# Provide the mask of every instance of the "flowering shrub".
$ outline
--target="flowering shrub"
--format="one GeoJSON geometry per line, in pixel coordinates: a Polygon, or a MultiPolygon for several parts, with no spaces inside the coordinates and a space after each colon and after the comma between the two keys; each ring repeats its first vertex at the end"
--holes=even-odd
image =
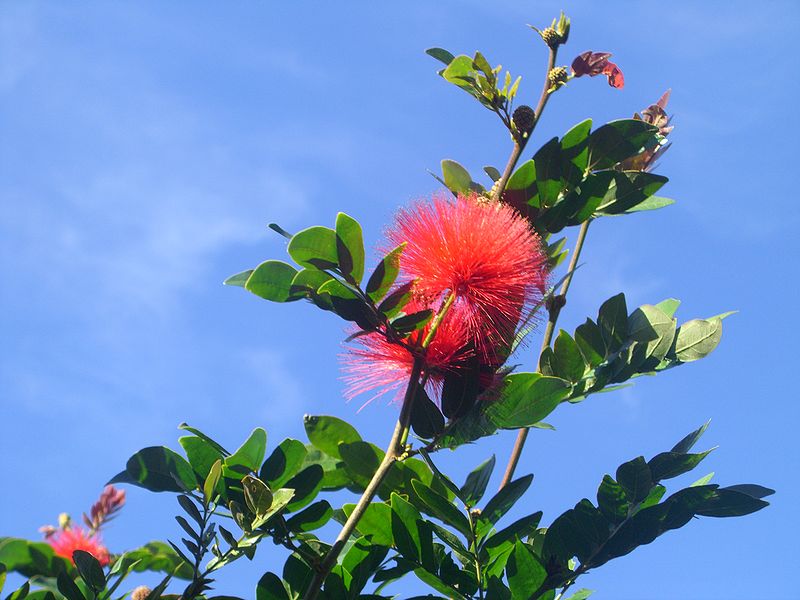
{"type": "MultiPolygon", "coordinates": [[[[232,453],[205,433],[183,423],[182,454],[161,446],[139,450],[110,482],[176,494],[180,542],[157,542],[120,554],[111,553],[101,542],[100,530],[124,505],[126,493],[109,484],[79,527],[63,514],[57,527],[44,527],[45,542],[0,538],[0,585],[9,570],[31,579],[11,596],[76,600],[119,597],[118,588],[132,571],[164,574],[131,592],[135,600],[210,598],[214,572],[243,557],[253,559],[265,538],[287,549],[285,565],[267,570],[254,586],[257,600],[389,598],[389,584],[412,575],[446,598],[563,599],[583,574],[699,517],[742,516],[764,508],[770,489],[754,484],[719,486],[707,476],[668,495],[665,482],[694,469],[710,451],[692,452],[707,424],[651,458],[635,457],[601,479],[595,500],[583,499],[544,526],[541,510],[506,520],[532,483],[532,476],[514,473],[530,429],[550,427],[543,420],[565,403],[575,404],[645,374],[652,375],[704,358],[720,343],[724,315],[678,322],[675,298],[630,309],[623,294],[613,296],[571,333],[556,329],[591,222],[605,217],[657,210],[673,202],[656,195],[667,179],[650,171],[669,146],[668,93],[640,114],[596,127],[587,119],[521,160],[550,97],[577,77],[605,75],[613,88],[624,87],[623,73],[606,52],[583,52],[567,67],[556,64],[559,50],[569,39],[570,21],[563,15],[538,32],[549,53],[542,92],[535,107],[513,105],[521,84],[477,52],[472,57],[434,48],[427,53],[445,65],[438,73],[496,115],[510,136],[512,151],[504,171],[487,166],[485,186],[454,160],[442,160],[442,193],[399,210],[386,235],[385,253],[368,274],[361,224],[340,212],[332,227],[313,226],[293,234],[274,224],[272,229],[286,238],[290,263],[270,259],[225,281],[277,304],[302,300],[347,321],[348,349],[342,357],[348,397],[393,393],[398,406],[397,424],[385,450],[365,440],[349,423],[330,415],[305,416],[308,443],[286,438],[267,452],[267,433],[259,427],[232,453]],[[478,441],[501,430],[518,430],[518,439],[497,493],[486,493],[496,457],[473,468],[458,484],[437,467],[436,451],[478,441]],[[539,323],[544,326],[536,372],[522,372],[509,360],[539,323]],[[570,226],[579,228],[567,266],[566,239],[553,237],[570,226]],[[333,520],[341,526],[331,542],[314,533],[333,520]],[[353,504],[329,493],[345,489],[355,495],[353,504]]],[[[571,599],[587,598],[589,590],[578,590],[571,599]]]]}

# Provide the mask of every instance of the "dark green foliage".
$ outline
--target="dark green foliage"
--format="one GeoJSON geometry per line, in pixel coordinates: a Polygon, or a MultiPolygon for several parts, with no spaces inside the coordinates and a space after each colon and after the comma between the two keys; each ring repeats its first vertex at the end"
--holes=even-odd
{"type": "Polygon", "coordinates": [[[760,498],[773,492],[769,489],[751,485],[724,487],[700,483],[681,490],[660,501],[665,491],[658,481],[676,476],[694,468],[709,452],[691,454],[687,453],[706,426],[679,442],[671,452],[661,453],[649,461],[639,457],[623,464],[617,469],[616,480],[606,474],[597,492],[597,507],[585,499],[556,519],[545,534],[542,556],[549,564],[557,565],[563,574],[557,585],[563,584],[579,574],[629,552],[641,545],[650,543],[667,531],[679,528],[686,524],[695,516],[739,516],[760,510],[768,504],[760,498]],[[568,568],[567,561],[576,556],[581,564],[574,573],[568,568]]]}
{"type": "Polygon", "coordinates": [[[591,120],[582,121],[559,139],[554,137],[538,150],[531,159],[519,165],[510,178],[503,196],[504,200],[528,215],[535,227],[542,233],[555,233],[568,226],[575,226],[593,218],[657,209],[673,202],[655,195],[668,179],[652,173],[616,170],[619,163],[640,153],[657,141],[659,134],[657,129],[640,120],[624,119],[606,124],[591,132],[591,120]]]}

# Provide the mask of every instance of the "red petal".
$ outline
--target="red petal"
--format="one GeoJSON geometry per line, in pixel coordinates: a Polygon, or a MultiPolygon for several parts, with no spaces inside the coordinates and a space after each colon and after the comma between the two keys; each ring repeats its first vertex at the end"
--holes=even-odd
{"type": "Polygon", "coordinates": [[[603,70],[603,74],[607,75],[609,84],[614,88],[621,89],[624,87],[624,76],[622,72],[616,64],[612,62],[608,62],[603,70]]]}

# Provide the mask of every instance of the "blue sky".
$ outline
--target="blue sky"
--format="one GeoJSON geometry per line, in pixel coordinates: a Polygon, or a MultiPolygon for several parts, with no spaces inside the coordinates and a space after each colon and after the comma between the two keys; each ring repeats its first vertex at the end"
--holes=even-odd
{"type": "MultiPolygon", "coordinates": [[[[504,165],[510,144],[499,123],[467,96],[435,76],[436,63],[422,52],[431,45],[469,54],[477,49],[523,78],[520,101],[534,103],[540,89],[545,50],[525,24],[545,25],[563,7],[573,19],[572,35],[560,61],[566,64],[583,49],[611,51],[627,77],[621,93],[599,80],[577,79],[551,100],[532,146],[590,116],[597,122],[628,116],[673,88],[674,144],[658,170],[672,179],[663,192],[679,202],[658,213],[600,221],[593,226],[561,325],[571,330],[610,296],[624,290],[631,306],[677,296],[682,320],[738,309],[726,322],[722,345],[708,359],[558,411],[549,419],[559,430],[532,434],[519,472],[537,474],[528,498],[550,520],[584,496],[592,497],[602,475],[638,454],[653,455],[712,417],[704,444],[722,446],[702,464],[721,483],[757,482],[779,489],[768,510],[737,520],[702,519],[602,568],[581,581],[601,599],[790,598],[796,593],[798,502],[796,425],[800,413],[793,388],[798,210],[792,116],[799,89],[790,42],[800,34],[800,6],[795,2],[574,2],[411,2],[379,9],[374,3],[111,3],[5,2],[0,9],[0,360],[1,534],[37,538],[37,528],[63,512],[85,511],[108,479],[142,446],[177,445],[177,423],[188,421],[233,447],[256,425],[267,428],[272,445],[287,436],[302,438],[302,413],[331,413],[352,421],[367,438],[384,445],[397,410],[378,401],[362,411],[342,400],[337,361],[343,336],[341,322],[304,304],[273,305],[220,283],[227,275],[286,254],[282,240],[264,226],[274,220],[290,230],[331,223],[340,209],[361,220],[372,248],[395,208],[438,189],[426,169],[436,170],[442,157],[458,160],[476,174],[484,164],[504,165]]],[[[177,538],[173,498],[129,489],[129,505],[105,536],[115,552],[167,535],[177,538]]],[[[281,556],[269,551],[221,576],[220,591],[249,597],[260,572],[276,568],[281,556]]],[[[507,432],[439,459],[459,472],[494,453],[504,464],[515,435],[507,432]]],[[[533,367],[532,348],[518,362],[533,367]]]]}

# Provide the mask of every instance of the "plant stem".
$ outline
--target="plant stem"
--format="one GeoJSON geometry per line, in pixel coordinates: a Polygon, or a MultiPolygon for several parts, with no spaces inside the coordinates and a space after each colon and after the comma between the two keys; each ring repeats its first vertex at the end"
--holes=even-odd
{"type": "Polygon", "coordinates": [[[549,77],[550,71],[554,68],[557,54],[557,49],[550,49],[549,53],[547,71],[546,69],[544,86],[534,113],[534,117],[533,124],[529,132],[523,135],[514,136],[514,146],[508,162],[504,171],[495,188],[493,199],[497,200],[500,199],[525,147],[533,132],[538,122],[550,96],[550,82],[549,77]]]}
{"type": "Polygon", "coordinates": [[[467,515],[469,523],[471,535],[470,544],[470,549],[474,554],[476,578],[478,585],[479,600],[484,600],[485,596],[484,595],[482,575],[482,568],[480,560],[480,553],[477,544],[477,537],[475,531],[475,520],[473,514],[467,506],[466,509],[467,515]]]}
{"type": "MultiPolygon", "coordinates": [[[[563,282],[558,296],[553,298],[548,307],[548,319],[539,355],[551,344],[558,318],[566,300],[566,296],[585,241],[591,218],[581,225],[571,259],[568,268],[568,272],[563,282]]],[[[504,476],[500,485],[500,489],[506,486],[511,480],[519,460],[529,432],[529,428],[521,428],[519,432],[508,463],[504,476]]]]}
{"type": "MultiPolygon", "coordinates": [[[[396,460],[401,460],[406,454],[406,443],[410,428],[411,414],[422,374],[423,356],[417,356],[414,360],[411,373],[398,420],[383,459],[339,534],[332,547],[319,566],[314,578],[303,600],[315,600],[325,579],[335,564],[339,555],[376,494],[387,473],[396,460]]],[[[455,301],[455,292],[450,291],[432,321],[431,325],[420,346],[423,353],[430,344],[443,320],[455,301]]]]}
{"type": "Polygon", "coordinates": [[[388,445],[383,459],[329,551],[319,567],[311,584],[304,597],[305,600],[316,600],[321,587],[337,560],[339,555],[371,502],[377,493],[379,487],[394,462],[403,454],[404,446],[401,441],[407,434],[410,424],[411,411],[418,387],[422,366],[422,359],[415,359],[400,414],[392,437],[388,445]]]}

